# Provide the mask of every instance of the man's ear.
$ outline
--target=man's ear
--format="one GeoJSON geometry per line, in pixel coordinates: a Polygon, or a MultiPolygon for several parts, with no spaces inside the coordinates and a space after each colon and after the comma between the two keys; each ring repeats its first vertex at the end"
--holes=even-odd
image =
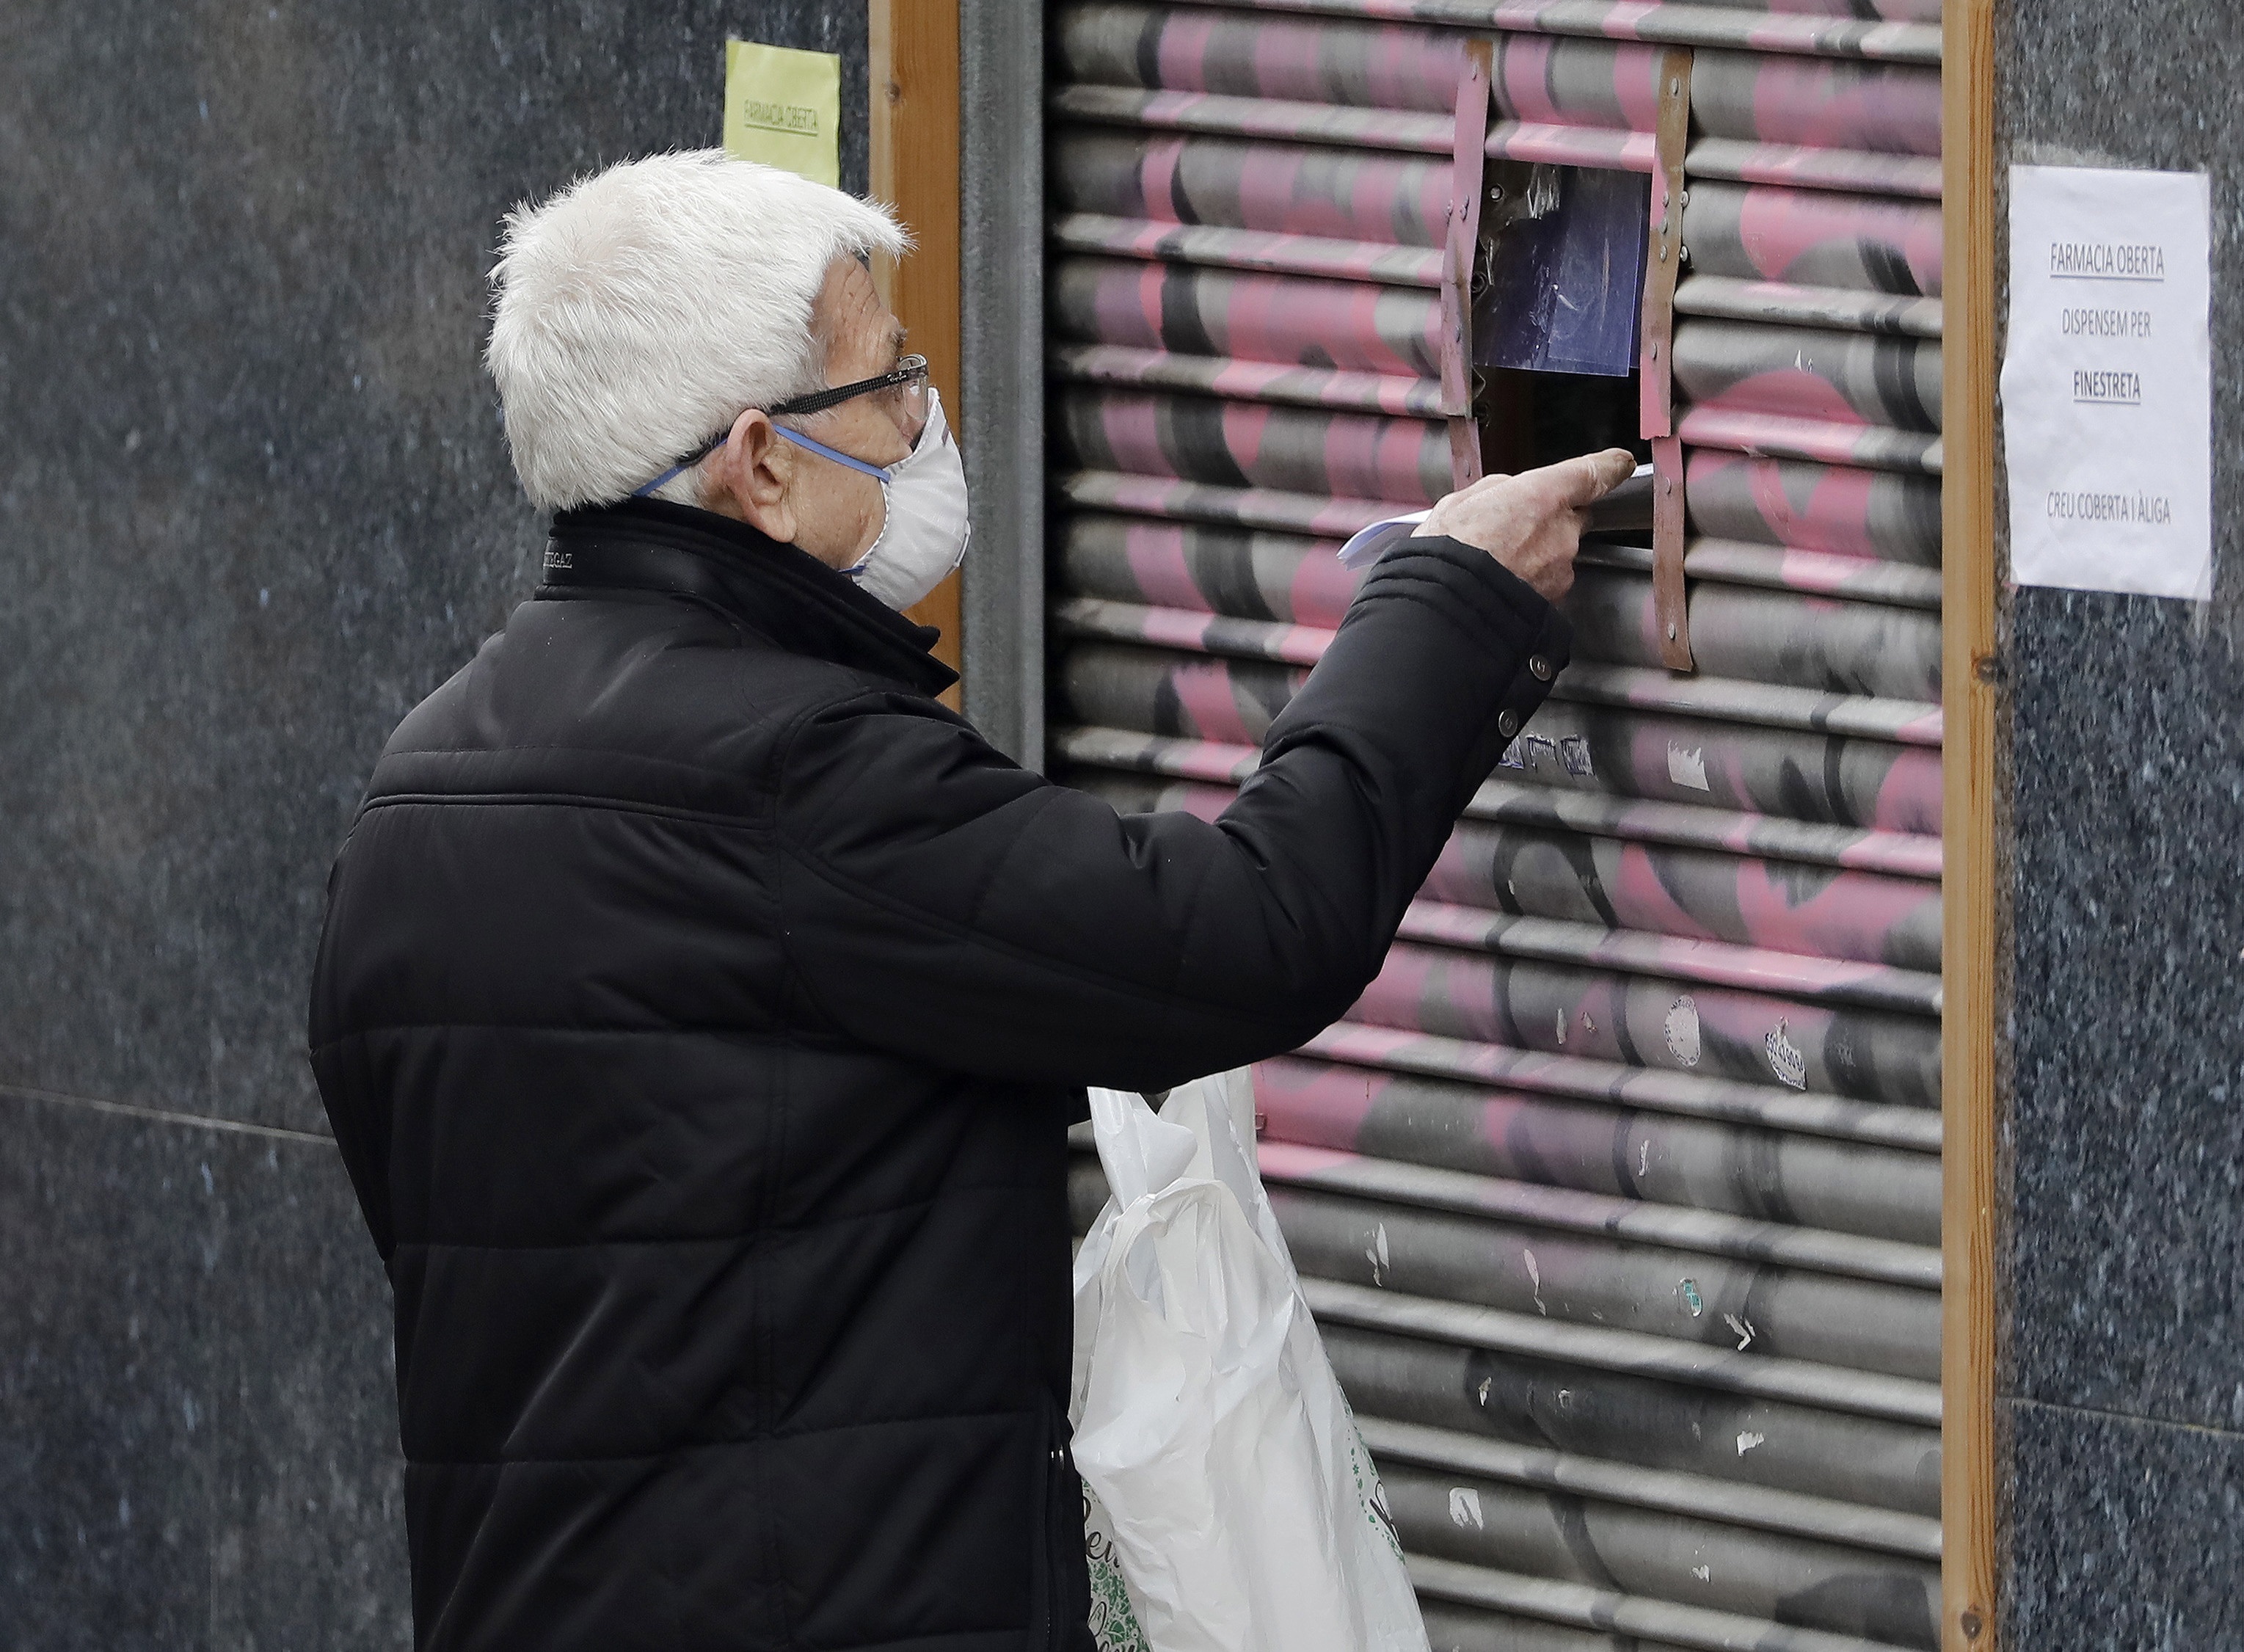
{"type": "Polygon", "coordinates": [[[797,526],[792,507],[791,489],[796,459],[792,444],[784,439],[764,410],[751,408],[740,415],[724,444],[705,463],[704,507],[748,524],[781,544],[792,544],[797,526]]]}

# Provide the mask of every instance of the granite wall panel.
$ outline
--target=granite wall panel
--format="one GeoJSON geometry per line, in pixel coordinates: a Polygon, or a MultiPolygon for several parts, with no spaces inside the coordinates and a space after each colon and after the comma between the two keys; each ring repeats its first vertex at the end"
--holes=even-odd
{"type": "Polygon", "coordinates": [[[543,527],[517,497],[479,355],[497,220],[514,203],[624,156],[719,141],[724,39],[734,35],[842,55],[844,184],[864,186],[865,7],[855,0],[581,0],[563,8],[477,0],[374,0],[349,6],[262,0],[30,0],[0,7],[0,1649],[378,1648],[409,1644],[387,1297],[302,1060],[303,1005],[328,864],[389,728],[527,594],[543,527]]]}
{"type": "Polygon", "coordinates": [[[808,0],[591,0],[561,8],[468,0],[355,3],[98,1],[0,6],[0,1082],[309,1129],[323,1128],[301,1056],[303,997],[328,864],[386,735],[526,594],[541,527],[518,498],[478,357],[496,221],[510,205],[620,157],[720,139],[723,40],[731,34],[842,53],[846,183],[864,181],[865,9],[808,0]]]}
{"type": "Polygon", "coordinates": [[[2244,1431],[2244,877],[2239,877],[2239,829],[2244,826],[2244,665],[2186,603],[2085,593],[2021,592],[2014,613],[2016,826],[2010,1388],[2022,1397],[2244,1431]]]}
{"type": "Polygon", "coordinates": [[[2014,1527],[2000,1613],[2009,1646],[2046,1652],[2208,1652],[2244,1643],[2244,1435],[2142,1421],[2113,1414],[2007,1401],[2005,1425],[2012,1443],[2014,1527]]]}
{"type": "Polygon", "coordinates": [[[410,1645],[388,1290],[335,1148],[325,1138],[187,1123],[0,1092],[0,1646],[43,1652],[178,1652],[184,1649],[388,1649],[410,1645]]]}
{"type": "Polygon", "coordinates": [[[2238,874],[2244,816],[2244,472],[2234,447],[2244,415],[2244,133],[2234,120],[2232,64],[2244,51],[2244,11],[2180,1],[2012,0],[1997,7],[1997,178],[2013,163],[2207,171],[2213,198],[2215,581],[2210,604],[2024,588],[2006,592],[2003,617],[2007,1016],[2004,1027],[2001,1390],[2004,1396],[2008,1512],[2003,1548],[2006,1648],[2164,1648],[2244,1646],[2243,1597],[2244,1341],[2244,897],[2238,874]]]}
{"type": "Polygon", "coordinates": [[[2234,94],[2220,62],[2244,47],[2244,13],[2166,0],[2121,9],[2083,0],[2035,0],[2007,9],[1998,56],[1998,161],[2206,169],[2214,181],[2216,590],[2212,604],[2031,589],[2011,592],[2005,613],[2013,1001],[2009,1026],[2011,1215],[2005,1390],[2025,1397],[2244,1430],[2244,1380],[2234,1357],[2244,1339],[2244,897],[2237,874],[2244,789],[2244,476],[2223,437],[2244,426],[2244,304],[2237,301],[2244,135],[2227,116],[2234,94]]]}

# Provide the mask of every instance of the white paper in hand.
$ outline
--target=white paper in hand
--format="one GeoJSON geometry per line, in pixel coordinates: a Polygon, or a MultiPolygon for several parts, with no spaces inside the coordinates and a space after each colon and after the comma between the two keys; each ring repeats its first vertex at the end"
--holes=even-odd
{"type": "Polygon", "coordinates": [[[1116,1195],[1094,1225],[1077,1260],[1073,1455],[1091,1500],[1094,1548],[1110,1545],[1151,1652],[1428,1652],[1426,1635],[1379,1483],[1321,1345],[1279,1229],[1232,1117],[1229,1092],[1252,1080],[1244,1071],[1180,1087],[1155,1116],[1138,1096],[1092,1090],[1093,1129],[1116,1195]]]}
{"type": "Polygon", "coordinates": [[[1431,508],[1375,522],[1353,534],[1343,545],[1336,555],[1343,566],[1351,570],[1368,566],[1387,551],[1410,536],[1431,515],[1431,508]]]}
{"type": "MultiPolygon", "coordinates": [[[[1607,533],[1650,532],[1653,525],[1654,467],[1647,462],[1585,509],[1585,531],[1607,533]]],[[[1416,532],[1433,513],[1430,508],[1375,522],[1353,534],[1336,553],[1343,566],[1352,570],[1364,568],[1416,532]]]]}

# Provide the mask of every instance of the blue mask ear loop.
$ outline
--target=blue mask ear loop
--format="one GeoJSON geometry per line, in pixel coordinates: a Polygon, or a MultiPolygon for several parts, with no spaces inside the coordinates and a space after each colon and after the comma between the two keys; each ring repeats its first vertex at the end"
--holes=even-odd
{"type": "Polygon", "coordinates": [[[700,462],[698,457],[674,466],[633,491],[632,498],[650,497],[659,489],[700,462]]]}
{"type": "Polygon", "coordinates": [[[780,436],[828,459],[867,475],[884,484],[892,481],[889,469],[876,466],[843,453],[785,427],[774,425],[774,428],[780,436]]]}
{"type": "MultiPolygon", "coordinates": [[[[774,425],[778,435],[826,458],[869,476],[887,484],[892,478],[889,469],[875,466],[784,427],[774,425]]],[[[702,450],[634,490],[632,498],[649,497],[671,480],[701,462],[724,443],[723,436],[702,450]]]]}
{"type": "Polygon", "coordinates": [[[633,491],[632,498],[649,497],[672,479],[697,465],[724,444],[730,434],[729,430],[711,439],[699,450],[685,457],[671,468],[633,491]]]}
{"type": "MultiPolygon", "coordinates": [[[[889,469],[876,466],[842,452],[785,427],[774,425],[774,429],[780,436],[796,444],[830,460],[876,479],[886,487],[892,479],[889,469]]],[[[861,578],[869,562],[869,553],[865,560],[841,572],[853,579],[861,578]]]]}

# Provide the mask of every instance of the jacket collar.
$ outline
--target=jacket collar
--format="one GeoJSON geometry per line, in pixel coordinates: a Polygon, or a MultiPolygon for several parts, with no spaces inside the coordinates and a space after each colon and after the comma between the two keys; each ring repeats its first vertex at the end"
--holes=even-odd
{"type": "Polygon", "coordinates": [[[916,625],[862,590],[855,582],[793,545],[775,542],[752,527],[716,513],[655,499],[633,500],[559,512],[554,519],[537,599],[563,599],[600,587],[660,591],[694,600],[749,628],[778,647],[889,676],[931,696],[957,681],[956,674],[929,653],[939,632],[916,625]]]}

